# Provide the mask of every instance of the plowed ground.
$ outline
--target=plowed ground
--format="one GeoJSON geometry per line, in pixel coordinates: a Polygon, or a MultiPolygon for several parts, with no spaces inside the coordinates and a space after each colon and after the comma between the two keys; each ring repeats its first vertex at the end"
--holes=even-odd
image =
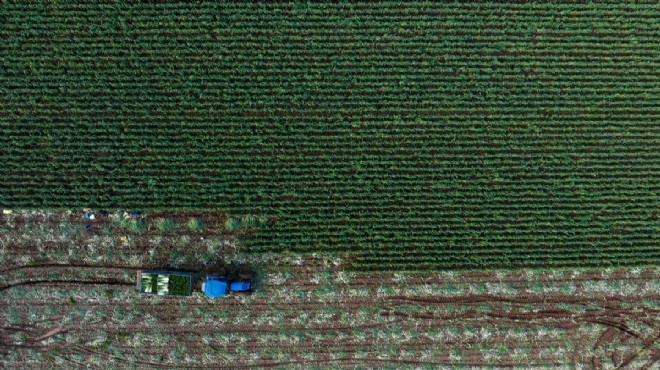
{"type": "MultiPolygon", "coordinates": [[[[423,367],[428,368],[484,366],[542,368],[650,369],[657,366],[660,316],[660,269],[569,270],[414,274],[358,274],[345,271],[351,257],[273,255],[247,261],[260,266],[259,285],[254,294],[229,296],[225,299],[210,300],[198,294],[186,299],[140,297],[134,289],[134,270],[149,264],[152,257],[135,254],[131,243],[147,246],[157,238],[153,233],[131,234],[128,244],[117,243],[117,253],[127,259],[93,262],[76,255],[65,262],[45,259],[49,251],[39,252],[40,243],[34,239],[29,243],[18,237],[19,231],[32,224],[36,216],[25,216],[24,225],[3,233],[0,291],[1,360],[5,368],[67,367],[118,368],[220,368],[262,367],[287,368],[423,367]],[[7,249],[9,237],[16,239],[9,254],[7,249]]],[[[202,248],[202,244],[191,242],[191,248],[202,248]]]]}

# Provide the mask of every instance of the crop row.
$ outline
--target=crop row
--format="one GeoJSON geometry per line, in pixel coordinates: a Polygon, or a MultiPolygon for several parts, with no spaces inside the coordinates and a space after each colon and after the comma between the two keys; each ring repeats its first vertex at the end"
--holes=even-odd
{"type": "Polygon", "coordinates": [[[527,266],[641,265],[660,260],[658,93],[658,8],[656,3],[490,2],[291,3],[287,2],[105,3],[64,2],[3,4],[0,10],[0,133],[0,206],[10,208],[69,208],[220,209],[236,215],[253,214],[270,220],[256,230],[234,229],[247,252],[285,251],[357,254],[356,270],[460,269],[527,266]]]}
{"type": "Polygon", "coordinates": [[[653,266],[657,265],[657,259],[629,258],[617,259],[613,260],[604,255],[602,256],[593,256],[580,262],[558,261],[551,259],[502,259],[498,261],[491,261],[487,263],[480,263],[476,261],[458,261],[454,262],[444,261],[441,263],[433,261],[423,261],[401,262],[403,263],[381,261],[377,262],[368,262],[362,263],[358,261],[353,264],[353,269],[362,272],[387,272],[398,271],[417,272],[440,271],[460,271],[486,269],[509,269],[513,266],[525,266],[529,268],[572,268],[595,267],[610,267],[615,266],[619,267],[632,266],[653,266]]]}

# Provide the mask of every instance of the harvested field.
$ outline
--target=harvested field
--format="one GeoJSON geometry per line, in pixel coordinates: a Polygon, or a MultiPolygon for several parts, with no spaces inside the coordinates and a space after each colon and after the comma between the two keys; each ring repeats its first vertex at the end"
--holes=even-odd
{"type": "MultiPolygon", "coordinates": [[[[33,223],[46,217],[54,229],[82,223],[64,214],[24,213],[2,216],[4,225],[14,225],[0,237],[0,356],[4,368],[64,367],[123,368],[365,368],[436,368],[496,366],[502,368],[521,366],[528,368],[651,369],[657,364],[660,329],[660,268],[568,270],[536,270],[391,274],[366,274],[349,271],[351,257],[275,255],[245,257],[227,252],[227,256],[252,261],[261,266],[259,289],[249,296],[235,295],[214,301],[196,293],[189,298],[140,297],[135,287],[135,271],[165,257],[146,255],[133,246],[154,243],[155,233],[147,227],[138,232],[117,227],[109,238],[117,240],[131,235],[130,242],[115,244],[117,260],[93,262],[86,256],[71,256],[69,260],[47,260],[58,255],[41,254],[39,239],[19,237],[35,227],[33,223]],[[23,227],[16,228],[16,218],[21,218],[23,227]]],[[[178,227],[179,236],[201,235],[196,231],[178,227]]],[[[189,246],[204,254],[204,244],[194,243],[189,246]]],[[[201,213],[192,216],[202,218],[212,216],[201,213]]]]}
{"type": "MultiPolygon", "coordinates": [[[[623,368],[651,368],[657,359],[660,309],[660,269],[594,271],[590,274],[567,272],[549,274],[536,271],[524,271],[525,279],[514,273],[473,275],[479,282],[463,281],[461,274],[394,275],[390,274],[364,275],[344,272],[342,260],[317,257],[277,257],[271,261],[260,291],[250,296],[233,296],[223,300],[212,301],[199,295],[189,299],[139,298],[130,279],[122,286],[104,284],[114,273],[105,267],[94,271],[98,286],[59,283],[37,286],[25,286],[4,290],[0,294],[5,366],[11,368],[48,364],[59,366],[90,364],[94,366],[185,368],[246,367],[305,368],[315,365],[320,367],[499,366],[523,365],[533,368],[613,368],[626,364],[623,368]]],[[[65,279],[89,275],[87,270],[72,268],[56,272],[65,279]]],[[[45,266],[40,273],[50,275],[55,271],[45,266]]]]}

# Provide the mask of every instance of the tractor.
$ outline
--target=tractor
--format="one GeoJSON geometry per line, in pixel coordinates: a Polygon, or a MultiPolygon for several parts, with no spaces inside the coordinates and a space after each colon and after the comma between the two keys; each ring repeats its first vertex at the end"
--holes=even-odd
{"type": "Polygon", "coordinates": [[[244,272],[237,274],[238,278],[234,278],[230,275],[222,274],[224,275],[211,275],[207,276],[205,281],[202,284],[201,289],[205,295],[211,298],[214,298],[226,296],[229,292],[233,292],[247,294],[251,294],[252,291],[255,285],[254,280],[254,274],[250,272],[244,272]]]}

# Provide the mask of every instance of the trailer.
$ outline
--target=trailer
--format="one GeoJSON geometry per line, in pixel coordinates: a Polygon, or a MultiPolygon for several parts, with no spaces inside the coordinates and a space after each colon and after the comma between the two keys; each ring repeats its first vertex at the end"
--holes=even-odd
{"type": "Polygon", "coordinates": [[[255,285],[253,273],[240,273],[237,278],[232,278],[231,276],[223,275],[213,275],[207,276],[201,287],[203,292],[207,297],[216,298],[225,296],[231,292],[250,294],[254,288],[255,285]]]}
{"type": "Polygon", "coordinates": [[[142,295],[178,296],[188,296],[192,295],[193,286],[195,281],[195,274],[191,272],[165,271],[163,270],[144,270],[138,272],[137,283],[137,287],[142,295]]]}

